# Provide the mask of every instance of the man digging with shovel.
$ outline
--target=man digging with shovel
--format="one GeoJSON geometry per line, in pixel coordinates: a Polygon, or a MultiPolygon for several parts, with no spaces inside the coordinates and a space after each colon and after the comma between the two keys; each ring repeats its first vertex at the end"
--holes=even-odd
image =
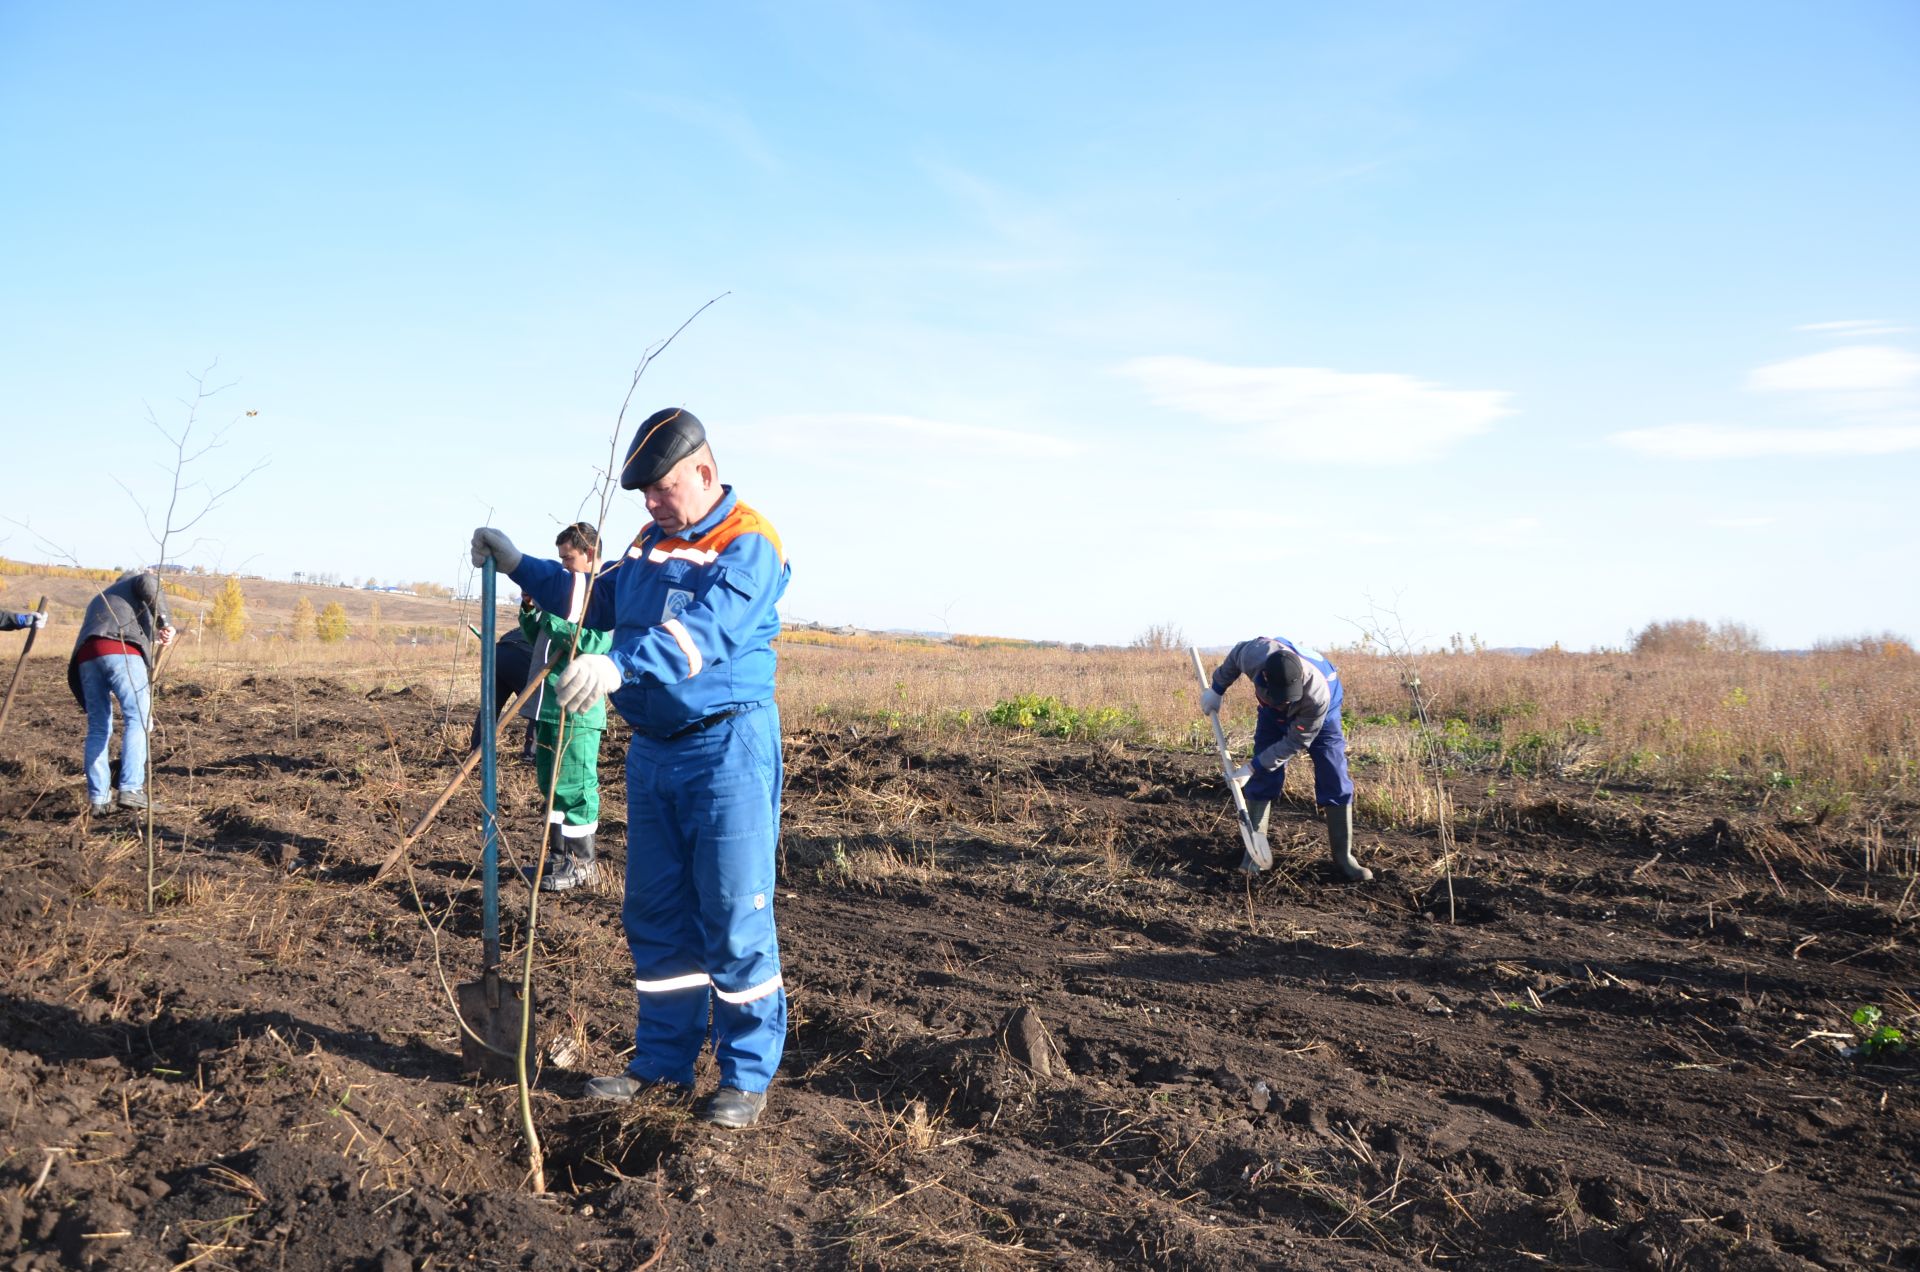
{"type": "Polygon", "coordinates": [[[1242,786],[1255,832],[1265,840],[1270,808],[1282,789],[1287,761],[1304,750],[1313,763],[1316,804],[1325,811],[1333,868],[1339,877],[1350,882],[1369,882],[1373,873],[1358,863],[1352,854],[1352,808],[1354,789],[1348,772],[1340,713],[1344,692],[1337,670],[1316,652],[1282,638],[1255,637],[1233,646],[1201,695],[1201,709],[1210,716],[1218,715],[1224,693],[1243,674],[1251,680],[1258,703],[1253,759],[1231,775],[1242,786]]]}
{"type": "MultiPolygon", "coordinates": [[[[675,1097],[691,1093],[696,1059],[711,1036],[721,1087],[699,1112],[704,1121],[734,1129],[758,1122],[784,1049],[787,1014],[772,907],[782,765],[774,692],[776,609],[790,574],[773,526],[720,483],[702,424],[687,411],[658,411],[640,426],[621,473],[621,487],[642,492],[652,520],[623,556],[600,573],[581,618],[582,626],[614,633],[607,653],[578,653],[558,683],[560,706],[575,713],[607,696],[629,725],[627,865],[622,919],[634,962],[639,1004],[634,1056],[623,1074],[590,1080],[585,1095],[627,1101],[652,1087],[675,1097]]],[[[586,581],[554,561],[526,558],[498,529],[480,528],[471,539],[475,565],[489,557],[548,612],[575,614],[573,589],[586,581]]]]}

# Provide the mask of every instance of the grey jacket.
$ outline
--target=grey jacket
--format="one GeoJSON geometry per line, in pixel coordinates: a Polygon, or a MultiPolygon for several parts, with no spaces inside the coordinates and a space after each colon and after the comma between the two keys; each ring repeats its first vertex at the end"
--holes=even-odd
{"type": "Polygon", "coordinates": [[[1254,757],[1254,763],[1263,770],[1273,770],[1309,747],[1322,730],[1332,702],[1333,689],[1327,672],[1322,670],[1323,660],[1311,649],[1303,650],[1288,641],[1259,636],[1236,644],[1211,676],[1211,688],[1222,694],[1244,674],[1251,684],[1273,654],[1286,649],[1299,657],[1304,677],[1302,697],[1288,708],[1261,698],[1261,706],[1280,715],[1285,729],[1280,738],[1254,757]]]}
{"type": "Polygon", "coordinates": [[[90,601],[84,613],[69,662],[68,673],[69,684],[77,700],[84,702],[79,680],[77,655],[81,647],[92,638],[105,637],[125,642],[140,649],[151,671],[159,628],[173,626],[159,575],[152,572],[130,571],[96,594],[90,601]]]}

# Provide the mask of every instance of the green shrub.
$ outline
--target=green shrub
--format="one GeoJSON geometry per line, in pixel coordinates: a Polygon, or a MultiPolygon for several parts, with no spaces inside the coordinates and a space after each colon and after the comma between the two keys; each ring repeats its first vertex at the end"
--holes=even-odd
{"type": "Polygon", "coordinates": [[[1056,737],[1103,737],[1120,735],[1137,737],[1145,733],[1145,723],[1135,713],[1115,707],[1076,709],[1049,695],[1024,694],[997,702],[987,715],[987,720],[994,725],[1056,737]]]}

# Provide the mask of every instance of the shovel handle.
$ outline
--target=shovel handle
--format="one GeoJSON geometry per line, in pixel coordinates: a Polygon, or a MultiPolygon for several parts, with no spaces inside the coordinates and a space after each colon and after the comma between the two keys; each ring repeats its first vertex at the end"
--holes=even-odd
{"type": "MultiPolygon", "coordinates": [[[[483,972],[496,968],[500,957],[499,918],[496,729],[482,731],[480,758],[482,784],[483,972]]],[[[491,720],[495,717],[496,613],[497,568],[491,554],[482,565],[481,718],[491,720]]]]}
{"type": "MultiPolygon", "coordinates": [[[[1270,850],[1261,842],[1255,829],[1240,785],[1233,780],[1233,766],[1224,731],[1217,714],[1209,714],[1222,773],[1230,792],[1236,811],[1243,846],[1251,863],[1260,869],[1265,869],[1271,860],[1270,850]]],[[[1197,646],[1189,649],[1199,685],[1203,691],[1210,689],[1211,685],[1197,646]]]]}
{"type": "MultiPolygon", "coordinates": [[[[390,852],[375,873],[372,882],[379,882],[398,864],[407,851],[425,832],[480,763],[482,750],[477,746],[468,752],[459,769],[434,801],[408,831],[401,843],[390,852]]],[[[562,655],[557,653],[522,689],[513,695],[499,711],[494,728],[495,739],[520,706],[556,667],[562,655]]]]}
{"type": "MultiPolygon", "coordinates": [[[[38,624],[28,629],[22,651],[5,694],[4,702],[0,702],[0,732],[4,729],[25,664],[39,630],[38,624]]],[[[47,597],[43,595],[35,612],[45,614],[47,605],[47,597]]]]}

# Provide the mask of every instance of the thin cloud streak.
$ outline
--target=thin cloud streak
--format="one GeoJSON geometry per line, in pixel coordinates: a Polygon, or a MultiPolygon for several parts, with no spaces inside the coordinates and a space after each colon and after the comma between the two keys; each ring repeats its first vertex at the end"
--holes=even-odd
{"type": "Polygon", "coordinates": [[[843,449],[887,455],[935,452],[947,457],[1046,459],[1068,459],[1086,451],[1083,445],[1048,433],[1019,431],[964,424],[900,414],[833,412],[814,412],[767,417],[748,427],[755,444],[786,452],[817,452],[843,449]]]}
{"type": "Polygon", "coordinates": [[[1611,443],[1650,457],[1685,460],[1706,460],[1782,456],[1886,455],[1920,449],[1920,424],[1851,425],[1828,428],[1750,428],[1713,424],[1683,423],[1614,433],[1607,438],[1611,443]]]}
{"type": "Polygon", "coordinates": [[[628,93],[629,97],[644,107],[686,125],[703,130],[725,142],[732,151],[766,173],[780,173],[785,166],[766,141],[752,119],[740,108],[691,98],[648,93],[628,93]]]}
{"type": "Polygon", "coordinates": [[[1235,429],[1248,447],[1283,447],[1289,457],[1324,462],[1390,464],[1428,461],[1461,442],[1489,431],[1497,419],[1513,413],[1507,391],[1453,389],[1398,373],[1354,373],[1314,367],[1239,367],[1180,356],[1158,356],[1130,359],[1118,371],[1141,385],[1155,405],[1206,418],[1235,429]]]}
{"type": "Polygon", "coordinates": [[[1920,379],[1920,356],[1889,346],[1849,346],[1757,367],[1748,374],[1747,387],[1764,392],[1870,392],[1902,389],[1920,379]]]}
{"type": "Polygon", "coordinates": [[[1912,328],[1880,320],[1843,320],[1798,325],[1793,330],[1834,336],[1853,337],[1872,335],[1906,334],[1912,328]]]}

